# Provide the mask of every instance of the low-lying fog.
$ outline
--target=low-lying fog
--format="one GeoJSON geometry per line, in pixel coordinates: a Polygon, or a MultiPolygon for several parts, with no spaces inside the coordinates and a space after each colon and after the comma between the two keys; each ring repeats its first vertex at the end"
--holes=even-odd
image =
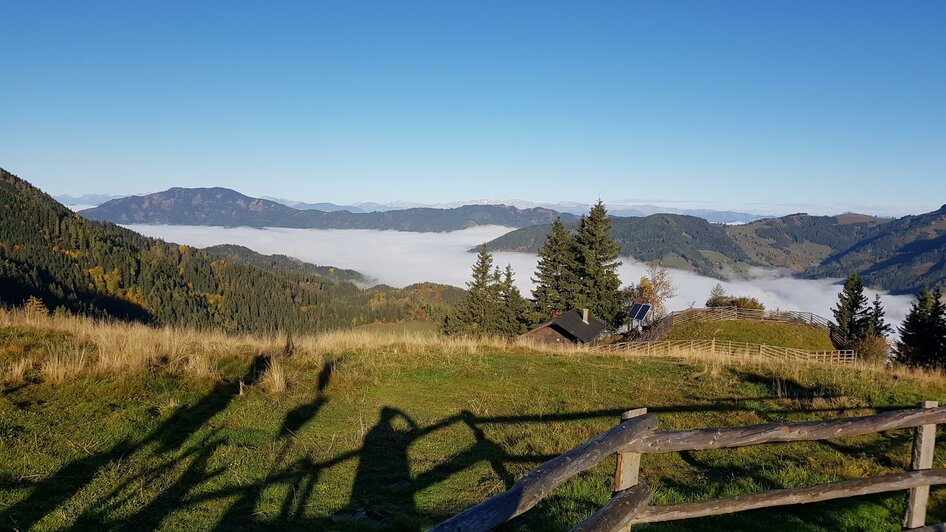
{"type": "MultiPolygon", "coordinates": [[[[243,245],[263,254],[285,254],[311,263],[357,270],[378,282],[398,287],[424,281],[463,286],[469,278],[475,256],[468,249],[507,233],[509,228],[497,226],[483,226],[447,233],[425,233],[365,230],[329,230],[274,228],[267,229],[156,225],[129,225],[128,228],[146,235],[197,247],[205,247],[225,243],[243,245]]],[[[838,280],[810,280],[796,279],[775,271],[759,269],[753,272],[751,278],[722,282],[728,293],[757,297],[770,309],[780,309],[809,311],[830,318],[830,309],[837,302],[838,280]]],[[[679,270],[672,270],[672,277],[677,287],[677,294],[669,304],[670,310],[702,305],[718,280],[679,270]]],[[[495,263],[501,267],[511,263],[520,288],[528,297],[537,260],[536,255],[520,253],[494,253],[495,263]]],[[[898,324],[908,311],[912,297],[882,294],[889,323],[898,324]]],[[[644,273],[644,265],[623,256],[619,273],[623,282],[636,282],[644,273]]],[[[868,297],[873,298],[874,291],[868,290],[868,297]]]]}

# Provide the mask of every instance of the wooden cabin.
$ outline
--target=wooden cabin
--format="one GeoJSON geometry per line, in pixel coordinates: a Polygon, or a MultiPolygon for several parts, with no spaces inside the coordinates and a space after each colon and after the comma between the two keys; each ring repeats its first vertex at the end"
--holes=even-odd
{"type": "Polygon", "coordinates": [[[521,337],[552,344],[570,343],[575,344],[585,344],[594,342],[602,337],[608,325],[590,315],[588,309],[575,309],[564,313],[544,323],[525,333],[521,337]]]}

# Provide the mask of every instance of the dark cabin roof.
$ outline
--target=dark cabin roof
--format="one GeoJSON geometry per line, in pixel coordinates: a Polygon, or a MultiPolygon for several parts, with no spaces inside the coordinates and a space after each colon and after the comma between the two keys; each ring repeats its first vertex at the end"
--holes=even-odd
{"type": "Polygon", "coordinates": [[[583,343],[588,343],[594,341],[607,328],[606,324],[598,320],[589,314],[589,320],[586,324],[582,319],[582,310],[575,309],[564,313],[555,318],[536,327],[538,329],[548,326],[556,326],[583,343]]]}

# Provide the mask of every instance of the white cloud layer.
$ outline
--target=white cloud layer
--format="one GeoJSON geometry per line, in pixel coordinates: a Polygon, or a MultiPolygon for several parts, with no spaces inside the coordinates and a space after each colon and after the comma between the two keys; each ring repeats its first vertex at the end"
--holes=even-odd
{"type": "MultiPolygon", "coordinates": [[[[354,269],[379,282],[399,287],[422,281],[464,286],[476,257],[468,249],[507,233],[509,228],[497,226],[483,226],[447,233],[427,233],[363,230],[330,230],[275,228],[260,229],[247,227],[231,228],[199,226],[129,225],[129,229],[173,242],[199,247],[228,243],[242,245],[264,254],[285,254],[311,263],[354,269]]],[[[775,271],[761,269],[752,272],[749,278],[722,282],[728,293],[757,297],[770,309],[810,311],[829,318],[840,288],[836,279],[809,280],[792,278],[775,271]]],[[[671,277],[679,290],[668,306],[673,310],[691,305],[701,306],[718,280],[674,269],[671,277]]],[[[502,267],[510,263],[516,273],[518,287],[527,295],[532,289],[531,279],[538,257],[530,254],[501,252],[494,254],[496,264],[502,267]]],[[[912,298],[908,296],[891,296],[881,292],[887,312],[888,322],[898,324],[907,313],[912,298]]],[[[634,282],[644,275],[644,265],[626,258],[618,271],[623,282],[634,282]]],[[[875,291],[867,290],[868,297],[873,298],[875,291]]]]}

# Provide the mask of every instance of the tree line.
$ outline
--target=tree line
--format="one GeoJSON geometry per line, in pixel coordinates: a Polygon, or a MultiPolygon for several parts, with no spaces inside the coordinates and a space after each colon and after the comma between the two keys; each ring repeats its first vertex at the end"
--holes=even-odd
{"type": "Polygon", "coordinates": [[[648,267],[649,276],[641,279],[640,283],[623,288],[617,273],[619,248],[611,236],[611,220],[603,203],[599,201],[579,222],[574,232],[569,232],[561,219],[556,219],[539,253],[539,260],[532,280],[535,284],[531,299],[524,298],[514,284],[514,273],[509,265],[504,270],[494,267],[492,256],[484,244],[480,249],[473,270],[472,280],[467,283],[467,295],[443,322],[443,331],[448,334],[493,334],[514,336],[572,309],[588,309],[591,315],[607,324],[612,331],[618,328],[626,321],[626,311],[630,301],[649,302],[659,305],[674,292],[666,270],[657,266],[648,267]]]}
{"type": "Polygon", "coordinates": [[[847,278],[842,290],[838,295],[838,302],[833,312],[836,324],[832,324],[833,331],[838,332],[836,346],[840,349],[855,349],[861,359],[883,362],[890,360],[911,367],[938,370],[946,370],[946,308],[941,290],[922,289],[916,296],[908,314],[898,329],[899,336],[892,351],[888,348],[887,337],[894,330],[885,320],[885,311],[879,294],[870,304],[864,293],[864,284],[856,273],[847,278]]]}

